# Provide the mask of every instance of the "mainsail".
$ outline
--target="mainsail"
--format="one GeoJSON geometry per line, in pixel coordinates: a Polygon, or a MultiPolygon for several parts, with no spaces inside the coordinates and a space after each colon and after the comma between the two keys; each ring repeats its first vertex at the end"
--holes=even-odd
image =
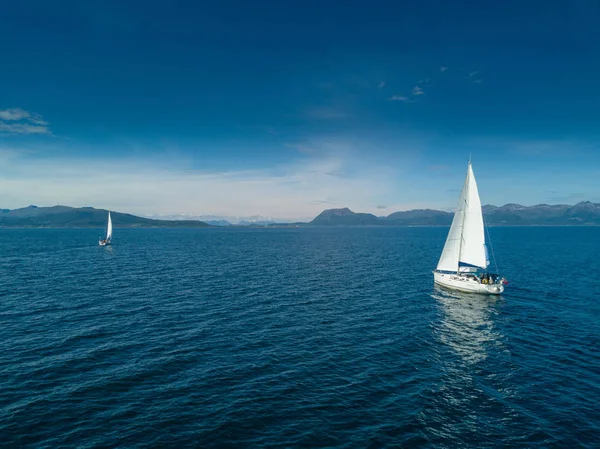
{"type": "Polygon", "coordinates": [[[468,170],[453,221],[443,250],[437,268],[440,271],[458,272],[461,266],[479,267],[485,269],[489,264],[485,242],[483,218],[481,204],[476,183],[471,164],[469,161],[468,170]]]}
{"type": "Polygon", "coordinates": [[[106,240],[109,241],[112,239],[112,224],[110,212],[108,212],[108,218],[107,233],[106,240]]]}

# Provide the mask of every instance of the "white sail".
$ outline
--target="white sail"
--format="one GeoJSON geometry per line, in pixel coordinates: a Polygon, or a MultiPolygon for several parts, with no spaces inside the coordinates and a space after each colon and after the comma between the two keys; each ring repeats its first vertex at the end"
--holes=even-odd
{"type": "Polygon", "coordinates": [[[446,271],[457,272],[460,252],[461,240],[463,233],[463,226],[466,197],[468,193],[468,188],[469,176],[467,174],[454,216],[445,244],[437,266],[437,270],[442,271],[446,271]]]}
{"type": "Polygon", "coordinates": [[[477,186],[470,162],[469,163],[468,170],[452,224],[449,231],[445,245],[438,263],[437,270],[442,271],[459,272],[459,266],[465,264],[477,267],[486,268],[488,264],[485,243],[482,211],[477,186]]]}
{"type": "Polygon", "coordinates": [[[109,241],[112,239],[112,224],[110,212],[108,212],[108,218],[107,233],[106,240],[109,241]]]}
{"type": "Polygon", "coordinates": [[[485,243],[484,225],[483,220],[482,208],[476,181],[473,172],[471,164],[469,163],[467,178],[468,178],[468,194],[466,198],[463,226],[463,238],[459,260],[459,264],[467,264],[477,267],[486,268],[489,264],[485,243]]]}

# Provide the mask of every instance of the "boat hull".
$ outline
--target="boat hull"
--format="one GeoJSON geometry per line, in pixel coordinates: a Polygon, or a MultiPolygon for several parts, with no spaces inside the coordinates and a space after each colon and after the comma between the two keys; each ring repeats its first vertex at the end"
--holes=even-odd
{"type": "Polygon", "coordinates": [[[111,242],[99,241],[99,246],[107,246],[111,245],[111,242]]]}
{"type": "Polygon", "coordinates": [[[504,290],[504,286],[501,284],[482,284],[477,281],[476,280],[455,274],[448,274],[433,271],[435,284],[439,285],[446,288],[469,293],[496,295],[501,294],[504,290]]]}

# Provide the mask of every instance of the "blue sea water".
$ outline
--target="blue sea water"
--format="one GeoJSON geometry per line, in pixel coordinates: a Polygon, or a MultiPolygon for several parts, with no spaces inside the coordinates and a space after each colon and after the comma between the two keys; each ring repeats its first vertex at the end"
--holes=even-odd
{"type": "Polygon", "coordinates": [[[598,447],[600,431],[600,228],[490,228],[495,258],[509,285],[500,298],[452,293],[433,287],[432,277],[448,228],[222,229],[115,229],[114,247],[97,247],[98,230],[0,230],[0,444],[4,447],[341,447],[345,448],[410,447],[598,447]]]}

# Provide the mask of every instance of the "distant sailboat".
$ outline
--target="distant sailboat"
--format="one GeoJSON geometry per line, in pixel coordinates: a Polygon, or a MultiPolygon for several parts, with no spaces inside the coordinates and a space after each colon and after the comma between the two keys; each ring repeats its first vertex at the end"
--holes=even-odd
{"type": "Polygon", "coordinates": [[[111,245],[112,235],[112,222],[110,212],[109,210],[108,215],[108,220],[106,238],[104,239],[99,239],[99,245],[102,246],[111,245]]]}
{"type": "Polygon", "coordinates": [[[482,209],[477,186],[472,168],[471,161],[469,161],[467,174],[456,211],[440,258],[436,269],[433,273],[435,283],[444,287],[465,292],[488,294],[501,294],[507,281],[496,274],[489,273],[487,269],[489,265],[488,253],[485,241],[485,234],[482,209]]]}

